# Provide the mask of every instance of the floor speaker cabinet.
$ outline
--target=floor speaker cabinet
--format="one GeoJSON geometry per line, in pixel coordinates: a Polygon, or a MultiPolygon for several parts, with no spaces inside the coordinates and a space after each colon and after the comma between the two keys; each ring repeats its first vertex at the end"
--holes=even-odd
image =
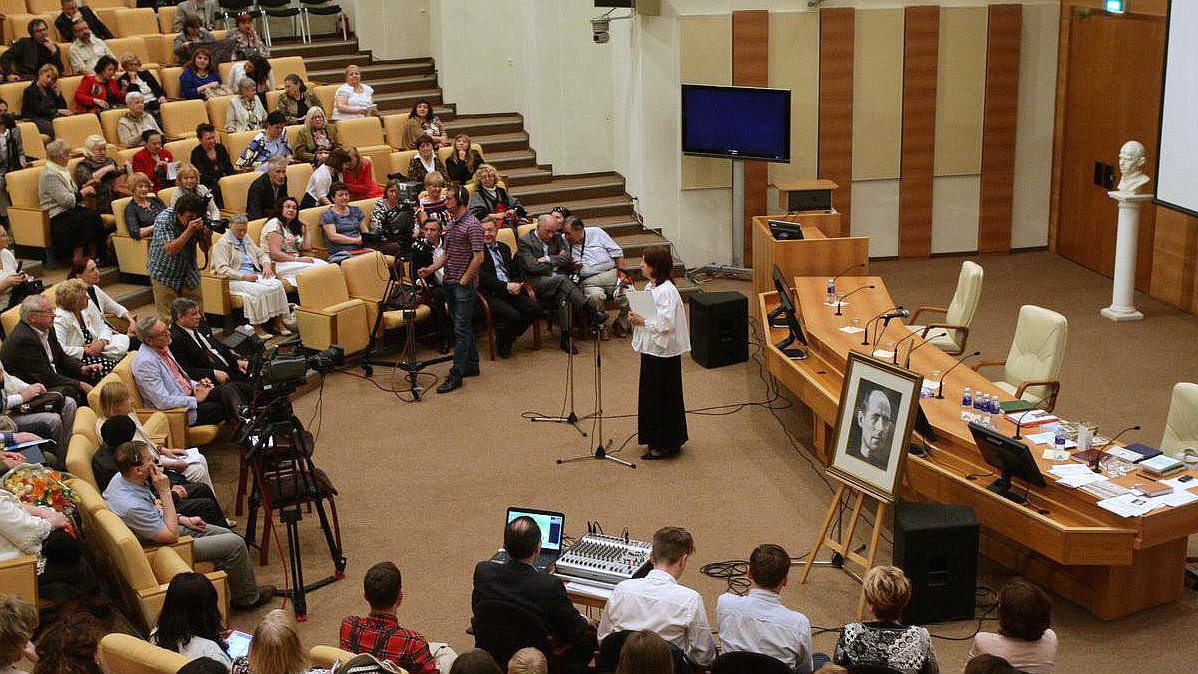
{"type": "Polygon", "coordinates": [[[690,297],[690,326],[693,360],[709,369],[747,361],[748,357],[748,301],[744,295],[735,291],[702,292],[690,297]]]}
{"type": "Polygon", "coordinates": [[[894,564],[903,570],[912,584],[912,596],[902,616],[903,624],[919,625],[971,619],[975,616],[975,598],[979,553],[979,525],[971,507],[945,504],[898,502],[894,515],[894,564]]]}

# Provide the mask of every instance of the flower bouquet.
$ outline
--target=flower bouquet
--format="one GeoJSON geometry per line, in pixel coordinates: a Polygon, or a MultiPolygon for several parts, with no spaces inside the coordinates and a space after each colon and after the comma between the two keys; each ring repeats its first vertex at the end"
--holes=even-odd
{"type": "Polygon", "coordinates": [[[25,464],[8,471],[3,478],[3,488],[17,497],[21,502],[32,506],[47,507],[70,517],[75,513],[77,498],[72,489],[65,483],[61,474],[57,471],[40,466],[25,464]]]}

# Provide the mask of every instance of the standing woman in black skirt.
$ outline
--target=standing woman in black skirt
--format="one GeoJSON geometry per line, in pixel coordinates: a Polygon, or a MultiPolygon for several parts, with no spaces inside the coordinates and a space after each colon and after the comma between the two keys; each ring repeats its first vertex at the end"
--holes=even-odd
{"type": "Polygon", "coordinates": [[[634,327],[632,346],[640,355],[638,443],[649,447],[642,460],[655,460],[677,456],[688,438],[682,384],[681,355],[691,350],[689,334],[682,297],[670,278],[674,264],[669,248],[665,246],[653,246],[644,252],[641,265],[642,275],[650,280],[645,289],[652,291],[656,314],[649,317],[630,312],[629,318],[634,327]]]}

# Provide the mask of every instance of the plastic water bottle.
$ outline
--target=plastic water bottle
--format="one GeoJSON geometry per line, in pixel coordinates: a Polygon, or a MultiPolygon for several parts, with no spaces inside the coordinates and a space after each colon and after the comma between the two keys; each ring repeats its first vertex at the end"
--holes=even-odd
{"type": "Polygon", "coordinates": [[[971,388],[967,386],[963,388],[962,406],[967,408],[972,407],[972,403],[971,388]]]}
{"type": "Polygon", "coordinates": [[[991,400],[991,413],[997,417],[1002,414],[1001,404],[996,393],[991,400]]]}
{"type": "Polygon", "coordinates": [[[1066,448],[1066,435],[1062,426],[1058,425],[1054,435],[1054,442],[1055,460],[1064,460],[1068,458],[1068,454],[1066,448]]]}
{"type": "Polygon", "coordinates": [[[836,286],[835,278],[829,278],[827,282],[827,302],[831,304],[835,303],[837,299],[836,286]]]}
{"type": "Polygon", "coordinates": [[[982,421],[983,426],[989,428],[992,426],[991,405],[991,398],[990,394],[984,394],[982,406],[981,406],[983,414],[982,421]]]}

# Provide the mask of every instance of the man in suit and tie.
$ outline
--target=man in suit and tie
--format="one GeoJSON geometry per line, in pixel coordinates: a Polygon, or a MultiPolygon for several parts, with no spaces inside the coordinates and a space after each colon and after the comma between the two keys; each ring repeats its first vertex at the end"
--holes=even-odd
{"type": "Polygon", "coordinates": [[[207,378],[192,380],[171,353],[172,332],[156,315],[138,320],[137,332],[142,345],[137,352],[132,367],[134,378],[143,399],[153,409],[186,408],[189,425],[217,424],[224,420],[234,425],[238,420],[243,398],[235,383],[217,385],[207,378]]]}
{"type": "Polygon", "coordinates": [[[530,516],[520,516],[507,524],[504,534],[504,547],[509,559],[502,563],[484,561],[476,564],[472,597],[472,608],[476,611],[481,601],[493,600],[515,605],[536,616],[544,626],[549,635],[561,643],[573,645],[570,651],[563,657],[561,671],[566,674],[577,674],[584,672],[597,646],[596,631],[597,623],[582,616],[567,596],[564,584],[553,575],[539,572],[533,566],[540,552],[541,535],[540,528],[530,516]]]}
{"type": "Polygon", "coordinates": [[[54,329],[55,311],[48,298],[41,295],[32,295],[22,301],[20,311],[21,320],[0,348],[0,357],[7,372],[30,384],[41,384],[48,389],[58,391],[71,398],[80,405],[86,405],[86,396],[93,386],[82,380],[98,378],[102,365],[85,365],[78,359],[68,356],[59,344],[54,329]]]}
{"type": "Polygon", "coordinates": [[[231,380],[243,381],[247,380],[248,361],[238,358],[235,353],[216,338],[204,321],[203,312],[194,300],[185,297],[174,300],[171,306],[172,323],[170,327],[171,339],[170,350],[175,359],[190,378],[197,380],[208,379],[223,385],[231,380]]]}
{"type": "Polygon", "coordinates": [[[581,267],[581,263],[572,259],[568,245],[558,229],[558,224],[553,215],[545,214],[538,218],[537,227],[520,238],[517,243],[517,260],[525,278],[533,287],[539,299],[559,306],[559,320],[562,334],[560,348],[571,353],[578,353],[577,348],[572,344],[569,326],[569,313],[571,308],[589,313],[592,325],[597,329],[608,320],[607,314],[595,308],[588,300],[586,295],[571,279],[569,275],[581,267]]]}
{"type": "Polygon", "coordinates": [[[513,257],[510,246],[497,240],[498,223],[493,220],[482,222],[486,250],[480,272],[479,287],[489,304],[493,318],[502,328],[496,346],[501,359],[510,357],[514,343],[534,322],[541,312],[536,303],[525,291],[522,282],[523,276],[513,257]]]}

